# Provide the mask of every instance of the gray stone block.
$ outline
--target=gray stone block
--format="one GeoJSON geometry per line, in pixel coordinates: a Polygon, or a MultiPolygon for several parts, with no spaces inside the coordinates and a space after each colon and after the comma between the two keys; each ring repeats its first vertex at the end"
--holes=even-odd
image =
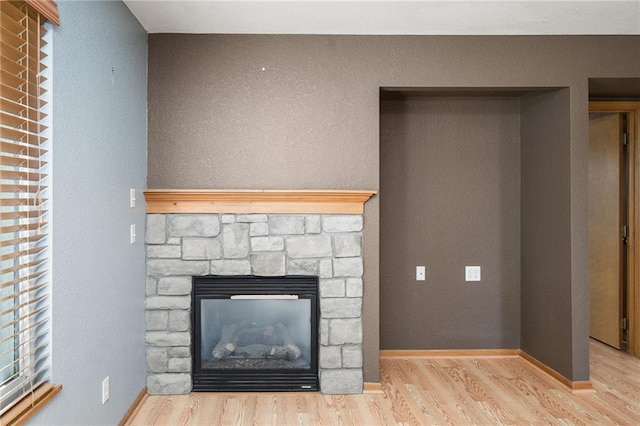
{"type": "Polygon", "coordinates": [[[148,244],[164,244],[167,238],[166,229],[166,216],[162,214],[148,214],[146,217],[145,242],[148,244]]]}
{"type": "Polygon", "coordinates": [[[321,233],[321,216],[317,215],[310,215],[312,216],[307,216],[305,217],[306,233],[311,234],[317,234],[321,233]]]}
{"type": "Polygon", "coordinates": [[[250,226],[250,236],[267,236],[269,233],[268,223],[251,223],[250,226]]]}
{"type": "Polygon", "coordinates": [[[341,346],[320,346],[319,355],[319,362],[320,368],[333,369],[342,367],[341,352],[341,346]]]}
{"type": "Polygon", "coordinates": [[[340,233],[349,232],[360,232],[363,228],[363,215],[328,215],[322,217],[322,228],[324,232],[340,233]]]}
{"type": "Polygon", "coordinates": [[[151,296],[156,294],[157,284],[157,279],[153,277],[147,277],[146,280],[146,291],[145,289],[146,296],[151,296]]]}
{"type": "Polygon", "coordinates": [[[223,214],[221,217],[221,223],[224,224],[228,224],[235,223],[236,219],[235,215],[231,214],[223,214]]]}
{"type": "Polygon", "coordinates": [[[168,221],[169,236],[174,236],[185,237],[189,236],[194,237],[216,237],[220,232],[220,221],[218,215],[207,215],[203,214],[195,215],[189,215],[178,214],[174,215],[170,215],[168,221]]]}
{"type": "Polygon", "coordinates": [[[147,310],[145,313],[146,330],[150,331],[154,331],[167,330],[168,320],[169,316],[167,310],[147,310]]]}
{"type": "Polygon", "coordinates": [[[223,253],[225,259],[233,259],[246,258],[249,253],[249,225],[242,223],[234,223],[236,224],[224,225],[223,228],[223,253]]]}
{"type": "Polygon", "coordinates": [[[353,319],[333,319],[329,321],[329,345],[358,344],[362,343],[362,323],[360,318],[353,319]]]}
{"type": "Polygon", "coordinates": [[[329,324],[329,320],[324,319],[320,319],[319,334],[319,340],[321,345],[323,345],[327,346],[329,343],[329,331],[330,333],[329,324]]]}
{"type": "Polygon", "coordinates": [[[179,259],[181,256],[181,250],[180,246],[176,245],[147,245],[146,249],[148,258],[170,258],[179,259]]]}
{"type": "Polygon", "coordinates": [[[179,237],[170,237],[168,238],[167,239],[167,243],[165,244],[172,245],[181,245],[181,238],[179,237]]]}
{"type": "Polygon", "coordinates": [[[320,303],[321,307],[321,317],[329,319],[336,318],[358,318],[361,316],[362,306],[362,298],[322,298],[320,303]]]}
{"type": "Polygon", "coordinates": [[[212,260],[211,263],[211,274],[218,275],[247,275],[251,274],[251,263],[247,260],[212,260]]]}
{"type": "Polygon", "coordinates": [[[183,358],[172,358],[168,360],[168,367],[166,371],[174,373],[189,373],[191,369],[191,363],[189,359],[183,358]]]}
{"type": "Polygon", "coordinates": [[[190,333],[186,332],[171,332],[152,331],[146,333],[146,341],[148,345],[153,346],[186,346],[190,345],[190,333]]]}
{"type": "Polygon", "coordinates": [[[320,279],[319,282],[320,298],[334,297],[345,297],[345,281],[342,279],[320,279]]]}
{"type": "Polygon", "coordinates": [[[146,353],[146,359],[147,371],[155,373],[162,373],[167,371],[169,358],[166,348],[147,348],[146,353]]]}
{"type": "Polygon", "coordinates": [[[274,252],[272,253],[260,253],[251,255],[251,265],[252,273],[256,275],[271,276],[279,276],[285,274],[285,258],[284,253],[274,252]]]}
{"type": "Polygon", "coordinates": [[[155,374],[147,376],[147,392],[151,395],[179,395],[191,393],[191,379],[190,374],[178,373],[166,373],[164,374],[155,374]]]}
{"type": "Polygon", "coordinates": [[[148,259],[147,264],[147,274],[152,275],[166,276],[171,275],[187,275],[191,276],[198,275],[205,275],[209,273],[209,266],[210,262],[206,261],[187,261],[176,259],[148,259]]]}
{"type": "Polygon", "coordinates": [[[219,239],[215,238],[184,238],[182,242],[182,258],[185,260],[205,260],[222,259],[222,248],[219,239]]]}
{"type": "Polygon", "coordinates": [[[304,216],[283,216],[271,215],[269,218],[269,227],[271,235],[299,235],[305,233],[305,223],[304,216]]]}
{"type": "Polygon", "coordinates": [[[334,237],[335,257],[350,257],[361,256],[362,252],[361,245],[361,236],[359,235],[347,234],[349,235],[337,235],[334,237]]]}
{"type": "Polygon", "coordinates": [[[346,281],[346,297],[363,297],[363,280],[360,278],[347,278],[346,281]]]}
{"type": "Polygon", "coordinates": [[[331,238],[327,236],[303,236],[299,237],[292,237],[286,238],[286,250],[289,257],[294,258],[309,258],[328,257],[332,256],[332,251],[331,238]]]}
{"type": "Polygon", "coordinates": [[[362,277],[363,273],[363,263],[361,257],[356,257],[354,258],[339,258],[333,259],[333,273],[335,277],[353,277],[355,278],[362,277]]]}
{"type": "Polygon", "coordinates": [[[280,251],[284,250],[284,241],[282,237],[251,237],[251,249],[253,252],[270,251],[280,251]]]}
{"type": "Polygon", "coordinates": [[[187,310],[171,310],[169,313],[169,331],[173,332],[182,331],[189,331],[190,327],[190,312],[187,310]]]}
{"type": "Polygon", "coordinates": [[[188,296],[154,296],[146,298],[145,304],[147,310],[178,309],[188,309],[191,304],[191,298],[188,296]]]}
{"type": "Polygon", "coordinates": [[[332,259],[321,259],[319,263],[319,277],[322,278],[332,278],[333,276],[333,272],[332,259]]]}
{"type": "Polygon", "coordinates": [[[334,370],[322,370],[320,374],[321,392],[325,394],[361,394],[363,390],[363,377],[361,369],[336,369],[334,370]]]}
{"type": "Polygon", "coordinates": [[[172,295],[176,296],[183,295],[190,295],[192,286],[192,278],[189,276],[177,276],[173,277],[163,277],[159,279],[158,286],[158,295],[172,295]]]}
{"type": "Polygon", "coordinates": [[[346,345],[342,347],[342,366],[346,368],[362,368],[363,362],[362,350],[360,345],[346,345]]]}
{"type": "Polygon", "coordinates": [[[172,348],[168,348],[168,353],[169,357],[180,358],[190,358],[191,356],[190,348],[188,347],[170,347],[172,348]]]}
{"type": "Polygon", "coordinates": [[[266,223],[269,217],[265,214],[246,214],[244,215],[237,215],[236,218],[236,222],[251,223],[266,223]]]}
{"type": "Polygon", "coordinates": [[[318,276],[318,261],[316,260],[303,259],[293,260],[289,259],[286,266],[287,270],[287,274],[292,275],[311,275],[318,276]]]}

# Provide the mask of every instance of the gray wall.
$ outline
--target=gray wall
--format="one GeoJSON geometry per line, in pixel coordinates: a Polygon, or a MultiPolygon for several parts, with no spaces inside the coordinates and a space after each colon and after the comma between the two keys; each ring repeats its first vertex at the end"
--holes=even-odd
{"type": "Polygon", "coordinates": [[[383,98],[381,105],[380,143],[381,147],[380,257],[380,347],[387,349],[520,348],[520,99],[516,97],[423,97],[383,98]],[[482,265],[482,282],[464,282],[464,265],[482,265]],[[415,280],[415,265],[427,266],[425,282],[415,280]]]}
{"type": "MultiPolygon", "coordinates": [[[[569,88],[513,92],[510,98],[493,98],[491,92],[475,91],[475,96],[461,95],[443,98],[425,91],[383,92],[381,103],[381,220],[380,296],[383,301],[380,312],[381,349],[521,348],[567,377],[588,379],[587,327],[578,320],[572,323],[572,303],[571,269],[570,118],[569,88]],[[463,267],[470,264],[482,266],[482,283],[464,282],[463,267]],[[427,281],[415,282],[415,268],[418,264],[427,266],[427,281]]],[[[573,294],[581,295],[579,287],[573,294]]]]}
{"type": "Polygon", "coordinates": [[[572,327],[572,312],[569,306],[580,306],[572,303],[571,268],[571,178],[569,112],[569,89],[563,89],[544,93],[525,95],[522,100],[522,331],[522,349],[567,377],[585,380],[589,377],[587,338],[588,328],[578,321],[572,327]],[[578,328],[577,335],[581,337],[572,343],[572,336],[578,328]],[[566,356],[574,351],[574,357],[566,356]],[[551,346],[546,342],[555,342],[551,346]]]}
{"type": "Polygon", "coordinates": [[[144,327],[145,262],[144,243],[145,208],[140,192],[146,185],[146,151],[147,35],[122,2],[68,2],[64,1],[59,3],[62,26],[53,30],[53,152],[52,156],[53,208],[53,309],[53,381],[63,385],[62,391],[33,418],[33,424],[60,425],[117,424],[145,384],[144,327]],[[110,378],[111,398],[105,405],[101,405],[101,382],[108,374],[110,378]],[[139,190],[139,203],[133,210],[129,206],[129,187],[139,190]],[[138,241],[134,246],[129,244],[129,224],[137,224],[138,241]]]}
{"type": "MultiPolygon", "coordinates": [[[[640,38],[634,37],[491,37],[200,35],[156,34],[149,35],[149,188],[380,188],[379,141],[379,87],[569,87],[571,91],[569,118],[569,200],[561,208],[568,208],[570,259],[570,277],[563,277],[559,285],[571,293],[571,301],[561,309],[571,312],[571,323],[552,326],[571,329],[571,350],[567,352],[565,342],[545,340],[540,348],[530,348],[533,354],[557,351],[561,359],[583,363],[577,370],[585,371],[587,334],[581,330],[588,319],[586,237],[586,218],[588,78],[636,77],[640,72],[640,38]]],[[[379,305],[386,302],[379,297],[378,262],[388,249],[378,245],[379,203],[382,193],[366,204],[364,252],[365,260],[364,321],[365,381],[378,381],[379,305]]],[[[538,334],[544,335],[550,324],[536,325],[538,334]]],[[[584,375],[571,375],[576,380],[584,379],[584,375]]],[[[563,369],[564,363],[550,366],[563,369]]]]}

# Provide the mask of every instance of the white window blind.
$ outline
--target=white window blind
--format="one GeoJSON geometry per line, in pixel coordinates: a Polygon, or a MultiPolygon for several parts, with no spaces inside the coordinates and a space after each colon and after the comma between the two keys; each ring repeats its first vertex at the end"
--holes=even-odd
{"type": "Polygon", "coordinates": [[[47,163],[49,145],[46,125],[46,92],[43,86],[46,81],[46,34],[45,17],[26,2],[0,1],[0,269],[2,278],[0,289],[0,409],[3,424],[8,424],[5,414],[12,413],[10,421],[20,418],[30,408],[38,405],[57,388],[50,383],[50,288],[49,284],[48,237],[47,163]]]}

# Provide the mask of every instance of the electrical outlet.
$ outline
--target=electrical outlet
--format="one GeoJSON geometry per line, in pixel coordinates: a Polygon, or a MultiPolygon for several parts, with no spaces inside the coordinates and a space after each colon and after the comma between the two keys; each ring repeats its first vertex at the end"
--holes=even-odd
{"type": "Polygon", "coordinates": [[[465,269],[465,281],[481,281],[481,267],[479,266],[466,266],[465,269]]]}
{"type": "Polygon", "coordinates": [[[104,404],[108,401],[109,397],[109,376],[107,376],[102,382],[102,404],[104,404]]]}
{"type": "Polygon", "coordinates": [[[424,281],[426,276],[426,270],[425,266],[416,266],[416,280],[419,281],[424,281]]]}

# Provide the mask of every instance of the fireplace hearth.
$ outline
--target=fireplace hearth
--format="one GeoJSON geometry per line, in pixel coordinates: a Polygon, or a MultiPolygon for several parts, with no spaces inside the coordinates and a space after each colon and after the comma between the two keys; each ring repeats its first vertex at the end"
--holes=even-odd
{"type": "Polygon", "coordinates": [[[193,276],[192,318],[193,366],[193,391],[315,391],[319,390],[318,371],[318,278],[313,276],[292,276],[270,277],[246,276],[193,276]]]}

